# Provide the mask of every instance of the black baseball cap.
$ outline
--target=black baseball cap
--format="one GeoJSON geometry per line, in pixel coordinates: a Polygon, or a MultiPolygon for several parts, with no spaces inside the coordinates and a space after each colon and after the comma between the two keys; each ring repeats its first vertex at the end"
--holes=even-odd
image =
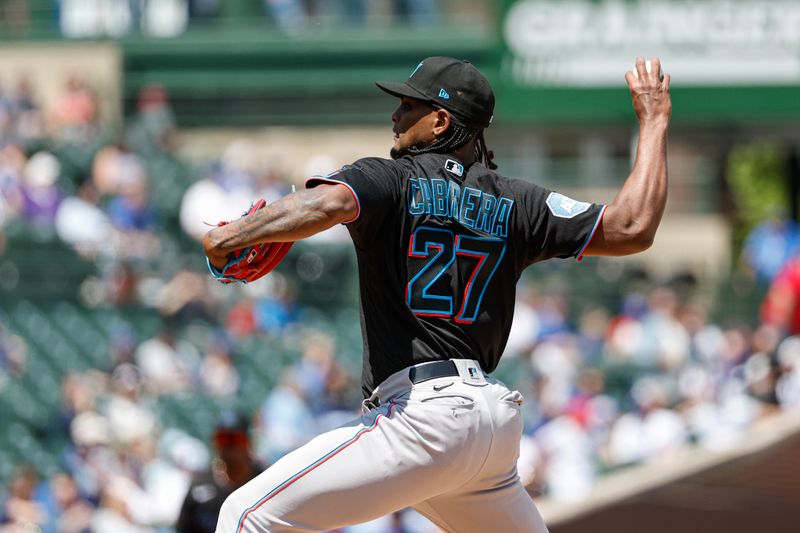
{"type": "Polygon", "coordinates": [[[455,122],[469,128],[486,128],[492,122],[495,99],[489,82],[469,61],[439,56],[426,58],[418,64],[406,81],[401,83],[376,81],[376,85],[385,92],[397,97],[409,97],[430,102],[450,112],[455,122]]]}

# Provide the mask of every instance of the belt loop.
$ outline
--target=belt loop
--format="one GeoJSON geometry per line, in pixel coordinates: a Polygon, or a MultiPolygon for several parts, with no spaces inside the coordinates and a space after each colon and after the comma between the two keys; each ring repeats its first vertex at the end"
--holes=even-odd
{"type": "Polygon", "coordinates": [[[380,404],[374,402],[373,400],[374,396],[373,397],[365,399],[362,402],[362,413],[365,414],[370,411],[378,407],[379,405],[380,404]]]}

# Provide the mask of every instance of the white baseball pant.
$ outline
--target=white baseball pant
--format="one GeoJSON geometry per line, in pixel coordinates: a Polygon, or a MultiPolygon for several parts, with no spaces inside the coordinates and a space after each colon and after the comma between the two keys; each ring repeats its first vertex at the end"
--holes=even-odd
{"type": "Polygon", "coordinates": [[[406,507],[413,507],[447,533],[548,533],[536,507],[518,479],[516,466],[522,429],[521,393],[509,390],[500,382],[484,375],[476,361],[454,360],[460,376],[440,377],[413,385],[407,368],[385,379],[365,403],[365,412],[359,419],[319,436],[286,456],[227,498],[220,513],[216,533],[249,533],[318,532],[364,522],[406,507]]]}

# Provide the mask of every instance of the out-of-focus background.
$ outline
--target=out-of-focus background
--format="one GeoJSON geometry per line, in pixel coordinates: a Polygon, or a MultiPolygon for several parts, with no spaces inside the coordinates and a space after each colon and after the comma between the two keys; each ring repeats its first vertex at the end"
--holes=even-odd
{"type": "MultiPolygon", "coordinates": [[[[540,183],[585,201],[609,202],[626,177],[635,151],[637,126],[623,77],[637,55],[659,55],[671,76],[674,110],[669,149],[670,199],[653,249],[631,258],[552,261],[531,267],[519,285],[513,334],[497,374],[526,395],[520,473],[554,533],[669,531],[704,532],[796,531],[800,525],[800,331],[800,160],[800,1],[436,0],[0,0],[0,532],[171,532],[188,490],[219,463],[219,414],[236,410],[250,421],[252,459],[262,466],[357,413],[361,348],[354,253],[342,227],[296,245],[278,271],[249,287],[220,286],[207,275],[199,239],[210,223],[237,216],[258,196],[272,201],[314,174],[325,174],[362,156],[386,156],[392,141],[390,114],[397,103],[374,87],[373,79],[403,80],[424,56],[447,55],[470,59],[491,79],[499,102],[487,139],[503,174],[540,183]]],[[[425,533],[436,530],[411,511],[342,532],[425,533]]]]}

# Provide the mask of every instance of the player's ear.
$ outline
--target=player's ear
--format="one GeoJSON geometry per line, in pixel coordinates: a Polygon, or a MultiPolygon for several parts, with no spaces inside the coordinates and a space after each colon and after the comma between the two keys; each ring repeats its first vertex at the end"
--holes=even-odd
{"type": "Polygon", "coordinates": [[[451,122],[451,118],[450,114],[447,110],[443,109],[436,109],[436,115],[433,126],[433,132],[437,137],[443,134],[450,126],[451,122]]]}

